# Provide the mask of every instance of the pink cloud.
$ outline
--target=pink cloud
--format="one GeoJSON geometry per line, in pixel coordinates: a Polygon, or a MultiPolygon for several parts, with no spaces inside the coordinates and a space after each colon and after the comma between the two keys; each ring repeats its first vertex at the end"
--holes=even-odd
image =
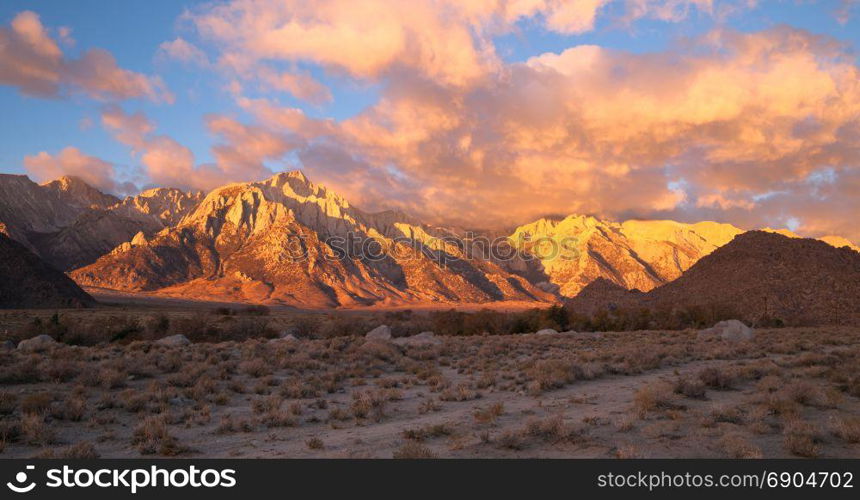
{"type": "Polygon", "coordinates": [[[117,187],[115,176],[114,166],[110,163],[93,156],[86,155],[74,147],[66,147],[55,156],[43,151],[35,155],[25,157],[24,164],[28,172],[41,182],[53,180],[63,176],[77,176],[89,184],[105,192],[114,192],[117,187]]]}
{"type": "MultiPolygon", "coordinates": [[[[58,97],[67,92],[82,93],[101,100],[118,99],[145,98],[155,101],[171,102],[173,98],[159,78],[144,75],[120,68],[111,54],[101,49],[89,49],[78,59],[68,59],[43,25],[38,15],[30,11],[24,11],[15,16],[9,27],[0,27],[0,84],[17,87],[22,94],[43,97],[58,97]]],[[[68,29],[61,28],[58,36],[68,44],[70,39],[68,29]]]]}

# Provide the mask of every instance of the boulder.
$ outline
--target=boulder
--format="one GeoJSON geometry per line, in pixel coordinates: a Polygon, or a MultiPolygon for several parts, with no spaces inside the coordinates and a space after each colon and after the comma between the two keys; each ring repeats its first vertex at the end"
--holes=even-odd
{"type": "Polygon", "coordinates": [[[434,332],[427,331],[408,337],[403,337],[392,340],[394,343],[401,346],[416,347],[433,346],[440,345],[444,342],[439,338],[435,336],[434,332]]]}
{"type": "Polygon", "coordinates": [[[368,332],[365,336],[366,339],[371,340],[381,340],[386,341],[391,340],[391,328],[386,325],[381,325],[368,332]]]}
{"type": "Polygon", "coordinates": [[[559,332],[554,329],[548,328],[546,329],[542,329],[536,332],[536,335],[557,335],[559,332]]]}
{"type": "Polygon", "coordinates": [[[37,352],[46,350],[60,345],[52,337],[43,334],[29,339],[23,340],[18,344],[17,349],[24,352],[37,352]]]}
{"type": "Polygon", "coordinates": [[[299,333],[299,329],[293,326],[290,326],[280,332],[279,337],[283,339],[290,337],[294,340],[298,338],[299,333]]]}
{"type": "Polygon", "coordinates": [[[172,347],[185,346],[191,344],[189,339],[183,335],[179,334],[170,336],[159,339],[156,343],[160,345],[172,347]]]}
{"type": "Polygon", "coordinates": [[[298,341],[298,338],[292,334],[286,334],[286,335],[275,338],[269,340],[269,343],[280,343],[284,342],[289,343],[293,342],[298,341]]]}
{"type": "Polygon", "coordinates": [[[718,336],[722,339],[732,341],[751,340],[754,336],[754,330],[738,320],[733,319],[720,322],[710,328],[698,331],[699,337],[705,337],[718,336]]]}

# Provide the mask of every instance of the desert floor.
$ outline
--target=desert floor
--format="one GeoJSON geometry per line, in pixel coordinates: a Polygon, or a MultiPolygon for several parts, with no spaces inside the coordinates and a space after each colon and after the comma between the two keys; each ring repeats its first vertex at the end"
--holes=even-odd
{"type": "Polygon", "coordinates": [[[366,341],[361,334],[325,339],[274,340],[258,339],[168,347],[149,341],[115,342],[89,347],[62,345],[42,352],[0,351],[0,457],[394,457],[860,457],[860,327],[757,329],[755,340],[733,342],[700,336],[694,331],[657,331],[456,337],[441,337],[441,346],[403,347],[382,341],[366,341]]]}

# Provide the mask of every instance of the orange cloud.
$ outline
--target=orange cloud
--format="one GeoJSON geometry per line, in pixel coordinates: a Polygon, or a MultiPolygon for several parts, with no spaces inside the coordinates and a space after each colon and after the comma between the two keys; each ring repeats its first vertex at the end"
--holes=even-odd
{"type": "MultiPolygon", "coordinates": [[[[111,54],[101,49],[89,49],[78,59],[67,59],[55,40],[42,24],[38,15],[30,10],[18,14],[12,21],[9,27],[0,27],[0,84],[16,86],[23,94],[44,97],[56,97],[67,91],[83,93],[97,99],[114,99],[147,98],[154,101],[172,101],[173,97],[167,90],[160,78],[147,76],[120,68],[111,54]]],[[[59,34],[62,40],[70,41],[68,30],[61,28],[59,34]]]]}
{"type": "Polygon", "coordinates": [[[74,147],[66,147],[55,156],[43,151],[35,155],[25,157],[24,164],[28,172],[41,182],[53,180],[65,175],[78,177],[95,187],[106,192],[115,192],[117,187],[114,168],[112,164],[98,158],[86,155],[74,147]]]}
{"type": "MultiPolygon", "coordinates": [[[[288,129],[308,141],[296,150],[311,176],[338,187],[353,200],[366,200],[369,208],[397,206],[439,221],[504,225],[548,214],[584,212],[613,217],[658,214],[706,214],[717,219],[729,214],[749,224],[783,218],[776,208],[780,192],[809,193],[808,178],[830,168],[839,179],[856,175],[860,136],[860,74],[849,55],[834,41],[784,27],[751,35],[719,30],[663,53],[637,54],[584,45],[509,66],[469,88],[453,87],[408,74],[393,75],[378,104],[341,123],[310,119],[296,109],[279,107],[268,101],[239,98],[239,103],[257,117],[262,127],[288,129]]],[[[782,205],[782,210],[803,220],[806,204],[782,205]]],[[[833,210],[831,217],[847,228],[850,213],[833,210]]],[[[818,232],[822,226],[810,217],[807,231],[818,232]]],[[[247,140],[235,135],[237,148],[247,140]]]]}

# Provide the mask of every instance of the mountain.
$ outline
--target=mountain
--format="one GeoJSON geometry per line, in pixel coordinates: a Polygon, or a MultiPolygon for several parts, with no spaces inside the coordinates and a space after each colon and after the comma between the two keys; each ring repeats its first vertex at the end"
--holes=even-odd
{"type": "Polygon", "coordinates": [[[202,195],[163,189],[148,191],[121,201],[116,197],[101,192],[75,177],[64,177],[42,185],[30,181],[26,176],[0,175],[0,231],[14,239],[58,269],[68,270],[89,264],[139,233],[152,234],[179,220],[201,199],[202,195]]]}
{"type": "MultiPolygon", "coordinates": [[[[518,227],[507,238],[509,245],[520,251],[518,257],[497,262],[503,267],[513,273],[523,276],[544,289],[558,292],[563,297],[575,297],[589,284],[600,278],[604,278],[624,289],[648,291],[675,280],[698,261],[745,231],[732,225],[706,221],[690,224],[666,220],[630,220],[619,223],[600,220],[590,216],[572,215],[560,220],[543,219],[518,227]]],[[[860,249],[844,238],[826,235],[821,240],[835,247],[847,246],[855,250],[860,249]]],[[[791,231],[766,228],[762,231],[773,232],[794,238],[801,238],[791,231]]]]}
{"type": "Polygon", "coordinates": [[[429,302],[478,303],[501,300],[552,301],[554,297],[532,286],[526,279],[508,273],[492,262],[464,259],[458,247],[437,239],[444,231],[423,225],[398,212],[367,213],[355,207],[338,194],[309,181],[301,172],[281,173],[262,182],[232,184],[213,190],[174,227],[169,227],[150,237],[138,236],[135,241],[121,246],[91,265],[72,272],[73,279],[84,285],[131,291],[155,291],[162,295],[321,307],[429,302]]]}
{"type": "Polygon", "coordinates": [[[80,209],[105,209],[121,201],[113,195],[106,194],[91,186],[79,178],[72,176],[63,176],[63,177],[41,185],[41,187],[52,192],[58,199],[70,206],[80,209]]]}
{"type": "Polygon", "coordinates": [[[701,258],[744,231],[731,225],[706,222],[687,224],[671,221],[652,221],[632,220],[621,223],[603,221],[590,216],[572,215],[560,220],[542,219],[519,227],[507,238],[511,246],[520,251],[521,258],[501,263],[509,270],[527,277],[534,282],[544,282],[544,288],[557,290],[563,296],[576,296],[586,285],[599,278],[604,278],[626,289],[650,290],[675,279],[701,258]]]}
{"type": "Polygon", "coordinates": [[[91,306],[96,302],[76,284],[63,273],[53,268],[23,246],[5,235],[0,233],[0,308],[75,308],[91,306]]]}
{"type": "Polygon", "coordinates": [[[730,311],[738,317],[750,321],[766,318],[777,318],[792,324],[860,323],[860,253],[847,247],[837,248],[818,240],[785,236],[774,232],[750,231],[737,236],[728,244],[705,256],[677,279],[647,293],[640,293],[607,288],[595,282],[568,303],[573,309],[585,313],[593,313],[600,309],[631,308],[669,309],[677,307],[699,306],[730,311]]]}

